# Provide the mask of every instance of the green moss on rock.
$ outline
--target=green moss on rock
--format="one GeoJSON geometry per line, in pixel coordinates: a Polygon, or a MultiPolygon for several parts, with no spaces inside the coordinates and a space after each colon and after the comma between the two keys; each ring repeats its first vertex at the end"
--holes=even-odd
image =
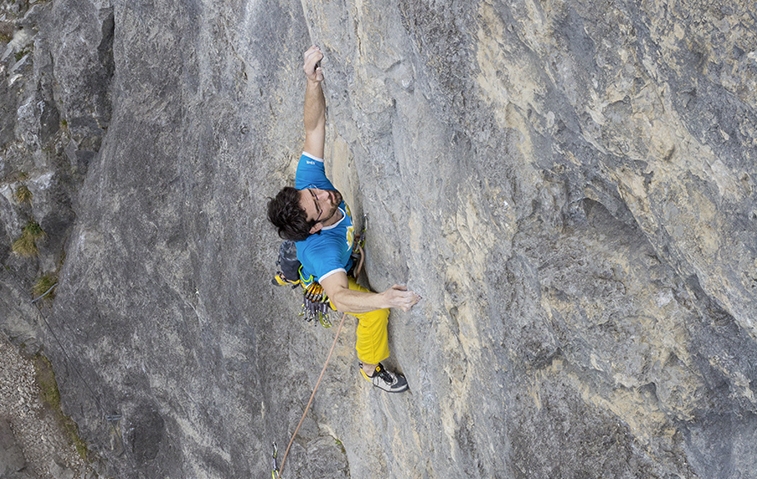
{"type": "Polygon", "coordinates": [[[79,435],[78,427],[74,421],[62,412],[60,394],[52,365],[48,358],[38,353],[34,358],[34,362],[37,382],[40,394],[40,398],[47,411],[53,415],[63,431],[64,431],[82,459],[86,459],[88,452],[86,444],[79,435]]]}

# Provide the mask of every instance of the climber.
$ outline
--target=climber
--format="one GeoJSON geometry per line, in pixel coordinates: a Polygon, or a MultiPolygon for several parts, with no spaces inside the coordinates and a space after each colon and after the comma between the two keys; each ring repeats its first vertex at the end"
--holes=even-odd
{"type": "Polygon", "coordinates": [[[389,308],[398,308],[406,312],[420,300],[420,296],[401,285],[395,285],[381,293],[375,293],[363,287],[347,274],[352,266],[351,256],[354,238],[354,227],[349,208],[325,174],[324,162],[325,130],[326,125],[325,100],[322,89],[323,73],[320,63],[324,55],[317,46],[312,46],[304,54],[304,70],[307,80],[304,105],[305,142],[295,177],[295,187],[284,187],[268,204],[268,218],[278,230],[279,236],[296,242],[297,256],[302,265],[301,276],[319,282],[332,304],[338,311],[347,312],[358,319],[356,348],[362,376],[384,391],[401,392],[408,388],[406,379],[400,374],[387,370],[381,362],[390,356],[387,331],[389,308]]]}

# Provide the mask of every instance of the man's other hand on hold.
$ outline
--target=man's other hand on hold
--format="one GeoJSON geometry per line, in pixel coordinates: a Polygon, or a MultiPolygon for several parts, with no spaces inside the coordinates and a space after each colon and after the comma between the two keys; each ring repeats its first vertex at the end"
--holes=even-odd
{"type": "Polygon", "coordinates": [[[320,66],[320,62],[324,56],[319,47],[315,46],[311,46],[304,54],[304,63],[303,68],[307,78],[310,81],[319,83],[323,81],[323,72],[320,66]]]}
{"type": "Polygon", "coordinates": [[[413,291],[409,291],[405,285],[395,285],[391,288],[386,290],[382,294],[392,308],[398,308],[404,311],[409,311],[414,305],[420,301],[421,297],[413,291]]]}

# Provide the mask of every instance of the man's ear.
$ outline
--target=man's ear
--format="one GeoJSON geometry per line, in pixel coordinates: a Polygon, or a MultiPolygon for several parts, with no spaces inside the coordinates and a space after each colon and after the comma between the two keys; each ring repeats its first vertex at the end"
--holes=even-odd
{"type": "Polygon", "coordinates": [[[309,231],[310,234],[314,234],[318,232],[322,229],[323,225],[319,222],[312,227],[311,228],[309,231]]]}

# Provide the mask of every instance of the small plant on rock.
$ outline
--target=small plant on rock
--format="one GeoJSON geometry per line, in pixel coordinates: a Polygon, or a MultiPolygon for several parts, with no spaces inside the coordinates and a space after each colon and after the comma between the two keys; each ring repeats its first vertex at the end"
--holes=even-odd
{"type": "Polygon", "coordinates": [[[29,221],[22,231],[24,235],[28,235],[30,237],[35,240],[39,239],[45,236],[45,232],[44,232],[39,224],[35,221],[29,221]]]}
{"type": "Polygon", "coordinates": [[[16,62],[17,62],[21,61],[24,57],[32,53],[34,51],[33,50],[32,46],[28,46],[23,48],[19,51],[14,54],[15,58],[16,62]]]}
{"type": "Polygon", "coordinates": [[[23,229],[20,237],[14,241],[11,247],[12,251],[17,254],[24,257],[33,257],[37,255],[39,251],[36,242],[45,236],[45,233],[37,222],[31,220],[23,229]]]}
{"type": "Polygon", "coordinates": [[[31,192],[28,187],[24,183],[17,188],[15,192],[15,196],[16,200],[20,203],[31,203],[32,198],[33,196],[31,192]]]}
{"type": "Polygon", "coordinates": [[[53,288],[57,283],[57,276],[54,274],[48,274],[39,278],[35,283],[32,289],[33,296],[36,298],[40,298],[44,295],[45,299],[53,299],[55,295],[53,288]]]}
{"type": "Polygon", "coordinates": [[[17,254],[23,257],[33,257],[37,255],[39,251],[34,240],[27,236],[23,235],[14,241],[11,247],[12,251],[17,254]]]}

